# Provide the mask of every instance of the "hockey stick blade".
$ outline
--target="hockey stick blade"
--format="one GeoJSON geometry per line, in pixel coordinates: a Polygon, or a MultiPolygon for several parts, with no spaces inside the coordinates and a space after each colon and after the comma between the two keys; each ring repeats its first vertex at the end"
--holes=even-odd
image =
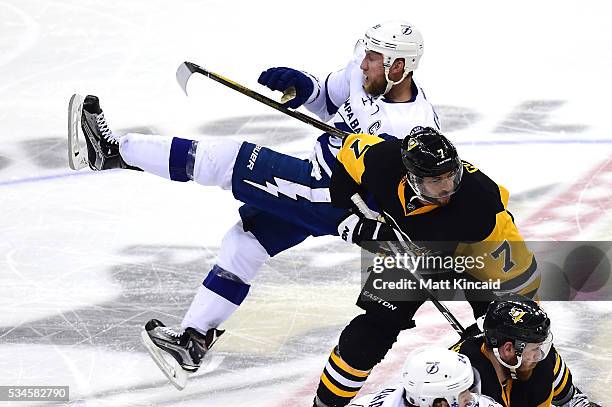
{"type": "Polygon", "coordinates": [[[195,71],[192,64],[188,62],[183,62],[185,63],[180,64],[177,70],[176,75],[177,80],[182,89],[186,95],[188,95],[187,90],[187,84],[191,76],[195,71]]]}

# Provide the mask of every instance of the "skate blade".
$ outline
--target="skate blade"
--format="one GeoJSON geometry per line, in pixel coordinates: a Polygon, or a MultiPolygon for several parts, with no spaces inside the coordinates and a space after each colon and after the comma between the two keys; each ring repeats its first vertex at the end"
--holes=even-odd
{"type": "Polygon", "coordinates": [[[149,336],[146,330],[143,329],[141,333],[141,339],[145,347],[154,361],[167,378],[178,390],[182,390],[185,388],[188,377],[188,373],[177,363],[175,359],[170,356],[166,358],[162,355],[162,353],[152,341],[149,336]]]}
{"type": "Polygon", "coordinates": [[[79,136],[81,129],[81,120],[84,97],[75,93],[70,99],[68,111],[68,157],[69,167],[74,170],[79,170],[87,166],[88,166],[87,155],[87,147],[84,140],[82,140],[79,136]]]}

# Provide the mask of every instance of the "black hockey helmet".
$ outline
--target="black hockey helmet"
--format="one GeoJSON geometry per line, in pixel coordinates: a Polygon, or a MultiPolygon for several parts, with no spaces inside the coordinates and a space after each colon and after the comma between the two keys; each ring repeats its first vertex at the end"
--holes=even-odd
{"type": "Polygon", "coordinates": [[[403,163],[407,171],[407,179],[411,187],[420,198],[433,203],[437,203],[437,199],[451,196],[458,188],[461,180],[463,167],[453,144],[444,136],[432,127],[416,127],[411,132],[402,142],[401,153],[403,163]],[[453,181],[452,185],[448,184],[446,188],[435,191],[424,184],[425,177],[440,177],[448,173],[447,177],[453,181]]]}
{"type": "Polygon", "coordinates": [[[522,297],[518,297],[509,300],[495,301],[489,305],[484,322],[484,333],[486,345],[493,350],[498,360],[506,367],[513,368],[520,366],[522,358],[528,344],[535,344],[530,356],[531,361],[539,361],[546,357],[552,345],[552,335],[550,331],[550,319],[535,301],[522,297]],[[512,342],[519,362],[514,365],[510,365],[500,359],[498,348],[507,342],[512,342]]]}

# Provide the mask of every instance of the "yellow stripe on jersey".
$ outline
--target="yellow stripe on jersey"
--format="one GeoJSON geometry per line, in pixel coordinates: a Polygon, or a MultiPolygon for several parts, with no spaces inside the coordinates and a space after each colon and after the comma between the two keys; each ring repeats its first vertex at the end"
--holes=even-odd
{"type": "MultiPolygon", "coordinates": [[[[529,285],[519,290],[518,290],[517,294],[535,300],[536,292],[539,288],[541,283],[541,276],[538,275],[529,285]]],[[[510,284],[513,281],[509,281],[510,284]]],[[[513,292],[517,290],[515,288],[513,292]]]]}
{"type": "Polygon", "coordinates": [[[365,134],[351,134],[343,141],[343,145],[339,151],[337,158],[342,164],[351,177],[359,184],[361,184],[361,179],[365,170],[364,161],[365,154],[370,147],[383,141],[385,141],[381,138],[373,135],[365,134]]]}
{"type": "Polygon", "coordinates": [[[554,372],[555,377],[556,376],[561,365],[561,360],[559,354],[556,354],[556,360],[553,372],[554,372]]]}
{"type": "Polygon", "coordinates": [[[562,382],[553,393],[553,396],[557,396],[565,387],[567,383],[569,375],[569,369],[565,368],[565,372],[564,377],[562,382]]]}

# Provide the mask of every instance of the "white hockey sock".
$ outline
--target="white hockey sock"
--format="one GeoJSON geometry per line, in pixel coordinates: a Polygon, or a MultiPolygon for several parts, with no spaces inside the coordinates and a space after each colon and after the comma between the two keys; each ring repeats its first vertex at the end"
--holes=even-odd
{"type": "Polygon", "coordinates": [[[145,171],[167,179],[184,182],[189,180],[192,175],[193,180],[200,184],[210,186],[218,186],[224,189],[231,189],[232,169],[242,143],[232,140],[227,140],[214,144],[198,143],[194,162],[190,150],[194,141],[182,138],[132,133],[128,133],[119,139],[120,154],[127,164],[140,168],[145,171]],[[188,174],[187,166],[190,159],[193,166],[193,174],[188,174]]]}
{"type": "Polygon", "coordinates": [[[184,317],[181,325],[183,329],[190,327],[194,328],[204,335],[210,328],[215,328],[225,321],[240,307],[207,288],[203,285],[201,285],[184,317]]]}
{"type": "Polygon", "coordinates": [[[119,138],[119,147],[121,156],[127,164],[140,168],[145,171],[170,180],[169,165],[169,160],[173,137],[133,133],[129,133],[119,138]]]}
{"type": "Polygon", "coordinates": [[[193,173],[193,180],[202,185],[211,185],[218,186],[227,190],[231,189],[233,169],[236,159],[242,143],[234,140],[225,140],[214,144],[205,144],[200,142],[197,147],[193,173]]]}

